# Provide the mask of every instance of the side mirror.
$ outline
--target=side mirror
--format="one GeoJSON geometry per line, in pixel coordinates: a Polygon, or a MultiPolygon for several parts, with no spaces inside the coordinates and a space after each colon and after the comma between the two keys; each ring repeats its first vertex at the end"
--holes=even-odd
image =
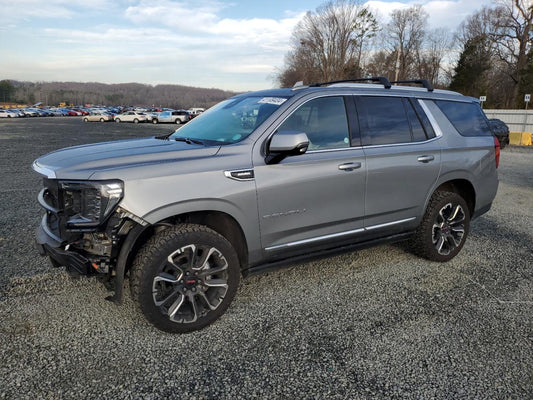
{"type": "Polygon", "coordinates": [[[274,134],[268,147],[268,154],[265,160],[267,164],[273,164],[279,162],[287,156],[292,155],[299,155],[303,154],[308,150],[309,140],[306,133],[297,131],[281,131],[274,134]]]}

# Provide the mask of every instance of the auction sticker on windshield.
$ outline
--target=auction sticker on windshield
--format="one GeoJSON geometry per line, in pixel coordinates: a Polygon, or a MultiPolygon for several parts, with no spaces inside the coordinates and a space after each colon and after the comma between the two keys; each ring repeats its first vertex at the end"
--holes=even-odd
{"type": "Polygon", "coordinates": [[[270,97],[265,97],[258,101],[258,103],[268,104],[277,105],[279,105],[278,106],[282,104],[287,100],[286,98],[270,97]]]}

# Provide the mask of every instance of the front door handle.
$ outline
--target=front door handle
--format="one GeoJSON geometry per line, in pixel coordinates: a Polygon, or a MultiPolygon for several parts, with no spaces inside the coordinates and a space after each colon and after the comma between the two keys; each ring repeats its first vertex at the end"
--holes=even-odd
{"type": "Polygon", "coordinates": [[[422,155],[424,156],[419,156],[417,159],[418,162],[426,163],[430,162],[434,160],[434,156],[432,155],[422,155]]]}
{"type": "Polygon", "coordinates": [[[337,169],[344,171],[348,171],[346,172],[352,171],[361,167],[361,163],[359,162],[353,162],[349,163],[340,164],[337,169]]]}

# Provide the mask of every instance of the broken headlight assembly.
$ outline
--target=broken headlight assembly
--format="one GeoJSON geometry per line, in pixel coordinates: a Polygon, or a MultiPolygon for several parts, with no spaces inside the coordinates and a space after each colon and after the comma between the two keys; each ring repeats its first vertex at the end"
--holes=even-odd
{"type": "Polygon", "coordinates": [[[124,185],[122,181],[116,180],[108,181],[59,181],[59,194],[61,207],[64,215],[67,229],[79,229],[95,227],[101,225],[111,214],[116,208],[123,197],[124,191],[124,185]]]}

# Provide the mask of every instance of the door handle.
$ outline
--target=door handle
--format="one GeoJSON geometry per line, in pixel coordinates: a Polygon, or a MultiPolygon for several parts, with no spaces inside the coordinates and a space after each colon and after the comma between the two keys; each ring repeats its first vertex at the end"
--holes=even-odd
{"type": "Polygon", "coordinates": [[[344,171],[352,171],[361,167],[361,163],[359,162],[353,162],[349,163],[340,164],[337,169],[344,171]]]}
{"type": "Polygon", "coordinates": [[[434,156],[432,155],[422,155],[424,156],[419,156],[417,159],[418,162],[426,163],[430,162],[434,160],[434,156]]]}

